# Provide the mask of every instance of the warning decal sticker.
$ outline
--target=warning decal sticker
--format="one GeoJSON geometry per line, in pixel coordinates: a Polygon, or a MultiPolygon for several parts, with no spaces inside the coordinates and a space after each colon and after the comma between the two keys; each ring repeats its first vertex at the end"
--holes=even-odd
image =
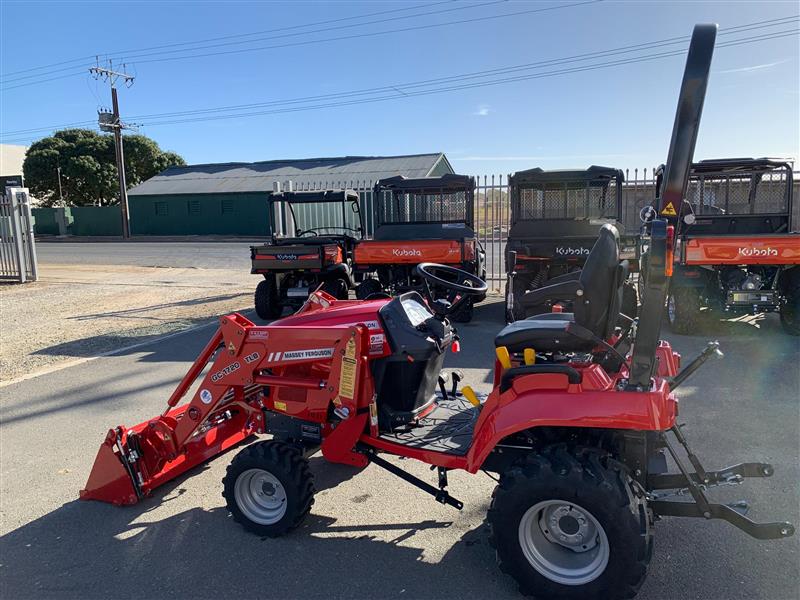
{"type": "Polygon", "coordinates": [[[353,400],[354,396],[356,363],[355,353],[356,347],[355,339],[350,337],[347,342],[342,360],[342,365],[340,374],[339,389],[339,396],[353,400]]]}
{"type": "Polygon", "coordinates": [[[661,212],[661,215],[673,217],[677,216],[677,213],[672,202],[668,202],[661,212]]]}

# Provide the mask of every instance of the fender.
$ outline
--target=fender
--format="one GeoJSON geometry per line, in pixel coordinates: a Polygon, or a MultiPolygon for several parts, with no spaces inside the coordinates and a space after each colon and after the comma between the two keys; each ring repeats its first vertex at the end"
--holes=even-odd
{"type": "Polygon", "coordinates": [[[496,387],[487,399],[475,428],[474,441],[467,456],[467,471],[474,472],[478,471],[495,446],[510,435],[532,428],[545,426],[660,431],[668,430],[673,426],[677,415],[677,401],[664,380],[648,392],[635,392],[617,391],[615,381],[607,377],[597,364],[582,369],[583,383],[570,384],[566,375],[548,374],[521,377],[515,380],[510,389],[502,393],[496,387]]]}

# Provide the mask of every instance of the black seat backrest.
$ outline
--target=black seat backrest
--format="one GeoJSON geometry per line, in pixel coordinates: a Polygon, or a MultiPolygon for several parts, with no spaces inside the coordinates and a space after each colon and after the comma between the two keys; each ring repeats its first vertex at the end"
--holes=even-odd
{"type": "Polygon", "coordinates": [[[607,224],[601,228],[600,233],[582,269],[579,280],[584,292],[583,296],[575,300],[574,307],[575,322],[591,331],[600,338],[606,339],[616,324],[621,304],[622,284],[621,276],[627,276],[627,265],[620,265],[619,234],[614,226],[607,224]]]}

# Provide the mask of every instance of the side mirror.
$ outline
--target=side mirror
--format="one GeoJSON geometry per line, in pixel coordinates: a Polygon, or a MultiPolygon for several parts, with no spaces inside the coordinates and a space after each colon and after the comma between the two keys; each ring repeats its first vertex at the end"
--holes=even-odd
{"type": "Polygon", "coordinates": [[[508,254],[507,266],[507,270],[509,273],[513,273],[515,269],[517,260],[517,251],[509,251],[508,254]]]}

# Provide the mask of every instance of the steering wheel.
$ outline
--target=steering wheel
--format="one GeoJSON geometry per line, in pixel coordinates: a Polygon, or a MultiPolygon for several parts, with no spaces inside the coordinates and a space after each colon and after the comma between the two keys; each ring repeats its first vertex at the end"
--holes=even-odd
{"type": "Polygon", "coordinates": [[[423,280],[425,294],[431,307],[437,315],[445,316],[454,312],[471,296],[484,295],[488,289],[488,284],[476,275],[455,267],[433,263],[422,263],[416,266],[416,273],[423,280]],[[450,292],[446,300],[436,298],[431,290],[431,286],[450,292]]]}
{"type": "Polygon", "coordinates": [[[319,233],[314,229],[305,229],[307,230],[300,231],[298,237],[303,237],[307,235],[307,234],[311,234],[316,237],[319,237],[319,233]]]}

